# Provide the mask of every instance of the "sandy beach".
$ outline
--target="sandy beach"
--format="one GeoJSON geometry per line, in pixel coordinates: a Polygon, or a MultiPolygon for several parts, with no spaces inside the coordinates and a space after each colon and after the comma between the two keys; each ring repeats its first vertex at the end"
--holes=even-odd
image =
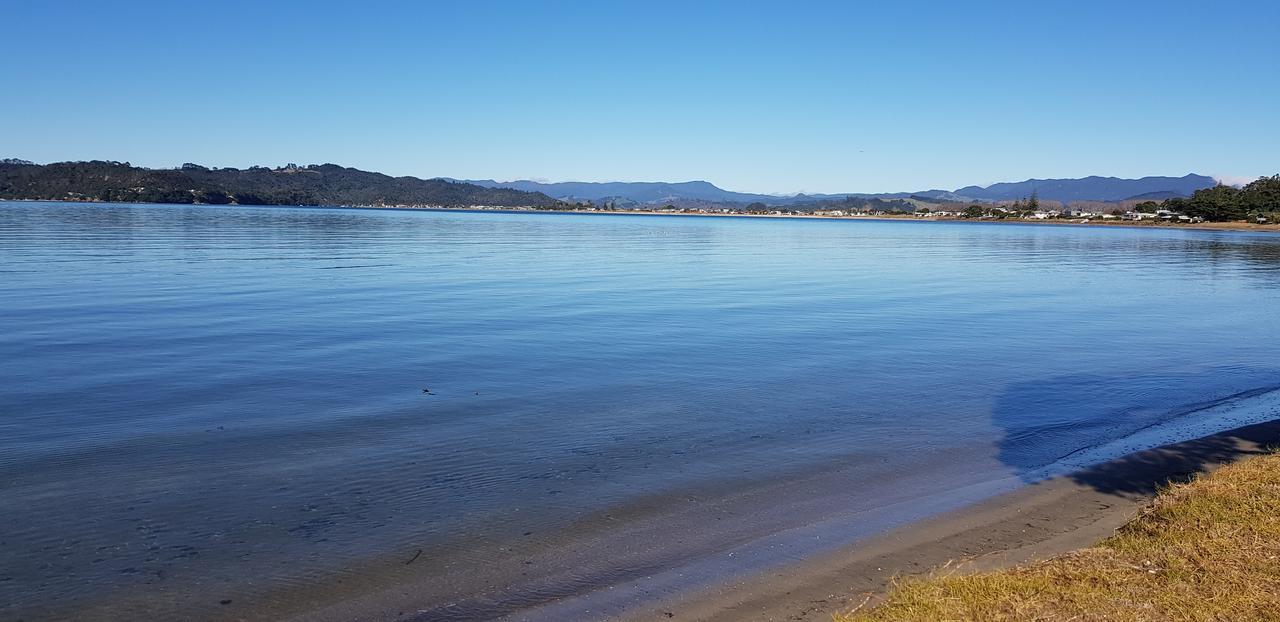
{"type": "Polygon", "coordinates": [[[836,552],[763,576],[634,613],[622,619],[639,621],[664,619],[712,621],[775,620],[829,620],[831,614],[862,606],[873,606],[895,577],[917,575],[945,567],[947,572],[979,571],[1007,567],[1093,545],[1133,518],[1165,482],[1184,480],[1262,451],[1280,441],[1280,421],[1272,421],[1131,454],[1070,475],[1054,478],[869,539],[852,549],[836,552]]]}
{"type": "MultiPolygon", "coordinates": [[[[692,500],[623,516],[586,521],[570,541],[544,540],[527,546],[528,568],[557,567],[531,591],[504,595],[503,583],[521,581],[521,568],[485,568],[480,574],[449,572],[447,567],[389,588],[348,593],[350,598],[321,598],[326,604],[292,620],[401,620],[496,619],[531,621],[580,620],[654,621],[828,620],[833,613],[874,605],[895,577],[925,573],[944,566],[949,572],[989,570],[1045,558],[1094,544],[1134,517],[1164,483],[1207,472],[1280,442],[1280,421],[1272,421],[1135,453],[1066,475],[1031,484],[887,530],[874,530],[892,518],[870,516],[866,533],[839,547],[770,545],[761,550],[742,545],[708,562],[690,563],[673,573],[658,552],[690,534],[659,533],[677,513],[690,521],[713,521],[739,504],[760,504],[762,498],[777,498],[772,514],[795,512],[820,514],[819,508],[834,501],[825,476],[793,480],[706,508],[692,500]],[[446,603],[432,597],[477,580],[492,586],[491,596],[446,603]],[[621,564],[640,573],[609,574],[621,564]],[[613,520],[629,522],[625,529],[605,528],[613,520]]],[[[733,539],[726,533],[727,539],[686,540],[690,553],[733,539]]],[[[792,539],[817,541],[835,536],[818,528],[792,539]]],[[[759,520],[764,525],[775,518],[766,510],[759,520]]],[[[368,584],[358,580],[337,592],[368,584]]],[[[939,499],[940,507],[955,500],[939,499]]]]}

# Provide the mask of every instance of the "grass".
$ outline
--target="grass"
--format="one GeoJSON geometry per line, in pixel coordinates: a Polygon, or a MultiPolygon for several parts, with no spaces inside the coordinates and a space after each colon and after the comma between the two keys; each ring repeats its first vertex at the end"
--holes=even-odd
{"type": "Polygon", "coordinates": [[[1097,546],[1033,564],[1007,570],[969,575],[936,573],[931,577],[898,581],[884,602],[872,609],[834,616],[837,622],[858,622],[918,620],[1166,621],[1280,620],[1280,454],[1268,454],[1228,465],[1211,474],[1165,489],[1142,514],[1097,546]]]}

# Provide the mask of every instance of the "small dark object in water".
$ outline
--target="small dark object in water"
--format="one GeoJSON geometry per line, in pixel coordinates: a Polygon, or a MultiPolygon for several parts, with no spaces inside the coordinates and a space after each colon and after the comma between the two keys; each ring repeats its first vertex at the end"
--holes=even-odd
{"type": "Polygon", "coordinates": [[[418,559],[421,555],[423,551],[422,549],[418,549],[414,556],[409,560],[405,562],[405,566],[411,564],[418,559]]]}
{"type": "Polygon", "coordinates": [[[232,599],[222,599],[219,604],[226,605],[232,603],[232,599]]]}
{"type": "Polygon", "coordinates": [[[431,395],[436,395],[428,388],[423,388],[422,391],[424,394],[431,395]]]}

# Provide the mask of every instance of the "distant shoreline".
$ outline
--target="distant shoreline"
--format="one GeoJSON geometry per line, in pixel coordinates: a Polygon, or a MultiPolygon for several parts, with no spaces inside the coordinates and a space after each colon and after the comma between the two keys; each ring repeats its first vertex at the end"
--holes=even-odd
{"type": "Polygon", "coordinates": [[[950,223],[977,223],[1019,225],[1037,225],[1185,230],[1280,233],[1280,223],[1262,224],[1239,221],[1180,224],[1158,221],[1057,219],[993,218],[978,219],[923,217],[908,215],[833,216],[810,214],[757,214],[638,210],[579,210],[541,209],[528,207],[484,206],[460,207],[432,206],[320,205],[278,205],[183,203],[145,203],[35,199],[0,199],[0,203],[57,203],[119,205],[156,205],[220,207],[339,209],[464,212],[487,213],[532,213],[596,215],[673,216],[698,217],[866,221],[950,223]]]}
{"type": "Polygon", "coordinates": [[[559,210],[525,209],[422,208],[389,208],[370,207],[366,209],[416,209],[477,212],[496,211],[519,213],[533,212],[566,214],[717,217],[788,219],[885,221],[900,222],[940,222],[1071,226],[1089,227],[1094,226],[1132,228],[1151,228],[1185,230],[1280,232],[1280,224],[1259,224],[1239,221],[1223,222],[1208,222],[1192,224],[1179,224],[1160,221],[1102,220],[1093,219],[1086,221],[1079,219],[1028,219],[1022,218],[980,219],[921,217],[910,215],[829,216],[802,214],[748,214],[726,213],[672,212],[634,210],[559,210]]]}

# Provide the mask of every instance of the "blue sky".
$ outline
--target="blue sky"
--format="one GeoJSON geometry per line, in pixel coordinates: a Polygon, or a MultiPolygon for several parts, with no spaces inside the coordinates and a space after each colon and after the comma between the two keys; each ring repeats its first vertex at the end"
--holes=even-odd
{"type": "Polygon", "coordinates": [[[901,191],[1046,177],[1208,174],[1243,178],[1280,172],[1280,35],[1280,2],[1123,2],[863,3],[845,2],[596,2],[90,3],[1,0],[0,5],[0,156],[38,160],[111,159],[164,168],[190,161],[216,166],[331,162],[399,175],[588,181],[705,179],[734,190],[765,192],[901,191]]]}

